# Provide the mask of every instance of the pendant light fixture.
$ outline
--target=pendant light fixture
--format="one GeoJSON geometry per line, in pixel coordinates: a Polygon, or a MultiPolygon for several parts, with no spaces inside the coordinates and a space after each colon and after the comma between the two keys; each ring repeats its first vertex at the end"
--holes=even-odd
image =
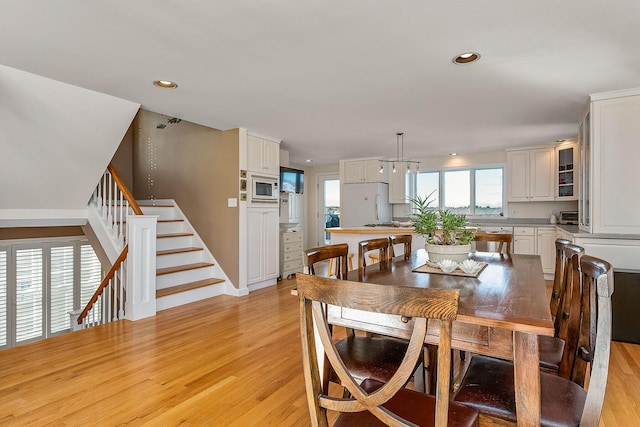
{"type": "Polygon", "coordinates": [[[420,162],[418,161],[405,159],[404,154],[404,133],[396,133],[396,158],[393,160],[380,160],[380,168],[379,172],[384,174],[384,163],[391,163],[392,167],[392,173],[397,173],[396,164],[397,162],[401,167],[403,163],[406,167],[406,173],[409,174],[412,170],[412,165],[417,173],[419,166],[420,162]]]}

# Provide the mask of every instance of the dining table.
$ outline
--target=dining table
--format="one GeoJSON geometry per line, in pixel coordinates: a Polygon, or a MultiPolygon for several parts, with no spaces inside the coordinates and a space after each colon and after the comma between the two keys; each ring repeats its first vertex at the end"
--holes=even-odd
{"type": "MultiPolygon", "coordinates": [[[[453,324],[452,348],[513,361],[516,397],[517,426],[540,426],[540,399],[538,335],[554,336],[554,330],[540,257],[536,255],[505,254],[473,252],[468,256],[483,267],[473,278],[458,270],[448,274],[433,268],[426,268],[427,272],[414,271],[428,263],[428,254],[423,248],[412,252],[408,260],[401,256],[347,272],[346,280],[394,286],[402,286],[435,289],[456,289],[460,291],[459,307],[457,317],[453,324]]],[[[330,305],[327,310],[328,323],[367,332],[408,339],[412,328],[411,319],[378,313],[366,312],[330,305]]],[[[429,322],[426,344],[438,344],[438,322],[429,322]]]]}

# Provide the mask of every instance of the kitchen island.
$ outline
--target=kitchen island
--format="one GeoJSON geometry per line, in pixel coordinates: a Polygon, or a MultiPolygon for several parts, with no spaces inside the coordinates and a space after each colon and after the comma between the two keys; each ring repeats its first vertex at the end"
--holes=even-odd
{"type": "MultiPolygon", "coordinates": [[[[359,227],[343,227],[327,228],[324,230],[330,234],[330,240],[331,244],[346,243],[349,245],[349,252],[354,254],[355,260],[354,264],[357,266],[359,261],[358,256],[358,242],[365,240],[386,237],[394,235],[412,234],[412,250],[424,248],[425,244],[425,238],[415,232],[413,227],[375,226],[376,227],[362,226],[359,227]]],[[[394,253],[399,254],[404,252],[403,244],[394,246],[394,253]]]]}

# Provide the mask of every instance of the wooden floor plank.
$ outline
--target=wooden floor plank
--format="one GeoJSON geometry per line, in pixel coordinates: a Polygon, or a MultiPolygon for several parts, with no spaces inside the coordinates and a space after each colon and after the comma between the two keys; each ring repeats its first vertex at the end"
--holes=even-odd
{"type": "MultiPolygon", "coordinates": [[[[123,321],[6,350],[0,352],[0,426],[42,425],[129,425],[303,426],[309,423],[302,373],[297,299],[289,293],[296,283],[294,279],[281,281],[277,286],[256,291],[245,297],[222,296],[160,312],[156,317],[135,322],[123,321]]],[[[640,425],[640,345],[613,342],[609,381],[601,426],[606,427],[640,425]]]]}

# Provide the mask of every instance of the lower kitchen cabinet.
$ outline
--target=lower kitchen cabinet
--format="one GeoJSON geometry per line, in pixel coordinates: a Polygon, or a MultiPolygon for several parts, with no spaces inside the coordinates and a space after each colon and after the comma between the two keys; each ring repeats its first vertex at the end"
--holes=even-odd
{"type": "Polygon", "coordinates": [[[280,243],[280,274],[283,279],[295,273],[303,271],[303,234],[300,232],[285,232],[281,234],[280,243]]]}
{"type": "Polygon", "coordinates": [[[513,253],[518,254],[536,254],[535,235],[535,227],[514,227],[514,231],[513,238],[514,242],[513,249],[513,253]]]}
{"type": "Polygon", "coordinates": [[[541,256],[542,267],[545,274],[554,274],[555,270],[555,251],[556,229],[555,227],[539,227],[537,230],[537,254],[541,256]]]}
{"type": "Polygon", "coordinates": [[[247,215],[248,225],[247,232],[248,240],[247,283],[252,284],[266,281],[272,279],[277,279],[279,271],[278,259],[279,247],[279,211],[277,207],[275,208],[247,208],[247,215]]]}
{"type": "Polygon", "coordinates": [[[553,276],[555,267],[555,251],[556,227],[514,227],[514,254],[523,254],[540,255],[544,274],[553,276]]]}

